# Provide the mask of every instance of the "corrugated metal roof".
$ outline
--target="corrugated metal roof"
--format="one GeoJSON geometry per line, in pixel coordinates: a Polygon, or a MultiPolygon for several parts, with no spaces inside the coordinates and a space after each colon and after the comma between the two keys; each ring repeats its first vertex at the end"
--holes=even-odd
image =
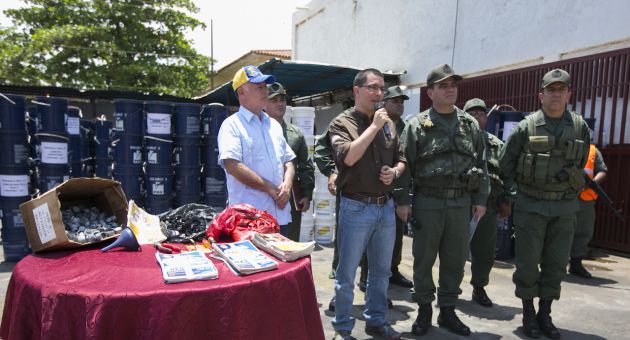
{"type": "MultiPolygon", "coordinates": [[[[265,74],[271,74],[275,76],[277,82],[280,82],[285,88],[289,97],[301,97],[324,93],[336,90],[351,89],[355,75],[363,69],[354,67],[303,61],[281,60],[276,58],[272,58],[257,67],[265,74]]],[[[202,102],[207,103],[217,102],[226,105],[236,105],[237,101],[234,92],[231,87],[231,80],[206,95],[195,98],[202,102]]],[[[400,75],[407,73],[405,71],[398,73],[384,73],[386,82],[398,82],[400,75]]]]}

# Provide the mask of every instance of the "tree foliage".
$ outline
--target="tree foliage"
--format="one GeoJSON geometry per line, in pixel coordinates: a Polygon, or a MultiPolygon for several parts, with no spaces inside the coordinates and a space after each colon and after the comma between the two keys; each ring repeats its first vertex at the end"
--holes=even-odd
{"type": "Polygon", "coordinates": [[[12,20],[14,26],[0,30],[0,82],[13,84],[61,86],[83,89],[111,89],[163,93],[181,96],[190,96],[205,89],[208,85],[210,58],[196,52],[184,34],[198,27],[206,28],[204,24],[191,16],[199,10],[190,0],[22,0],[28,5],[22,8],[6,10],[5,14],[12,20]]]}

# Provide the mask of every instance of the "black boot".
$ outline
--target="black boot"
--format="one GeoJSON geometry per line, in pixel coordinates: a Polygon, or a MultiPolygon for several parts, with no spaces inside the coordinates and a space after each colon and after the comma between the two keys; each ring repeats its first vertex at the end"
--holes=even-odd
{"type": "Polygon", "coordinates": [[[441,307],[437,322],[440,327],[444,327],[456,334],[464,336],[469,336],[471,332],[469,327],[466,326],[457,316],[454,311],[454,307],[441,307]]]}
{"type": "Polygon", "coordinates": [[[588,279],[592,277],[592,275],[583,267],[582,262],[582,258],[576,257],[571,257],[570,262],[569,273],[588,279]]]}
{"type": "Polygon", "coordinates": [[[558,330],[552,322],[551,315],[550,317],[552,300],[548,299],[539,299],[539,310],[536,316],[537,321],[541,331],[548,337],[552,339],[560,339],[561,335],[558,330]]]}
{"type": "Polygon", "coordinates": [[[415,321],[412,325],[412,334],[420,336],[426,334],[428,330],[431,326],[432,314],[432,308],[430,303],[425,304],[419,304],[418,315],[415,321]]]}
{"type": "Polygon", "coordinates": [[[493,304],[483,287],[473,286],[472,299],[481,305],[485,307],[491,307],[493,304]]]}
{"type": "Polygon", "coordinates": [[[536,317],[536,313],[533,302],[533,299],[522,299],[523,311],[523,330],[526,336],[533,338],[540,338],[540,331],[536,317]]]}

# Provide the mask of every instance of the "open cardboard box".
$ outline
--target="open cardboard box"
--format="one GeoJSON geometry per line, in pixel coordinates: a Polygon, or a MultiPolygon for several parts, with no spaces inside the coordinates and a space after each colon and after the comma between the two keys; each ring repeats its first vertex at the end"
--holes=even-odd
{"type": "Polygon", "coordinates": [[[109,215],[114,215],[118,223],[124,226],[127,222],[127,201],[119,182],[100,178],[74,178],[66,181],[38,197],[20,205],[20,211],[23,218],[26,231],[31,247],[34,252],[76,248],[90,244],[101,242],[118,236],[117,235],[109,237],[97,242],[87,243],[80,243],[72,241],[67,238],[62,220],[61,210],[80,205],[89,207],[95,206],[109,215]]]}

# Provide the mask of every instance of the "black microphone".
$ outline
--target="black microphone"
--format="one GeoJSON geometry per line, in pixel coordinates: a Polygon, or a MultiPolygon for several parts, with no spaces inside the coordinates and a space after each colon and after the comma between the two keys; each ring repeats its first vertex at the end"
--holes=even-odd
{"type": "MultiPolygon", "coordinates": [[[[392,136],[388,122],[386,121],[384,125],[383,126],[383,132],[388,142],[392,140],[392,136]]],[[[384,103],[382,102],[375,102],[373,108],[374,106],[374,111],[376,111],[384,107],[384,103]]]]}

